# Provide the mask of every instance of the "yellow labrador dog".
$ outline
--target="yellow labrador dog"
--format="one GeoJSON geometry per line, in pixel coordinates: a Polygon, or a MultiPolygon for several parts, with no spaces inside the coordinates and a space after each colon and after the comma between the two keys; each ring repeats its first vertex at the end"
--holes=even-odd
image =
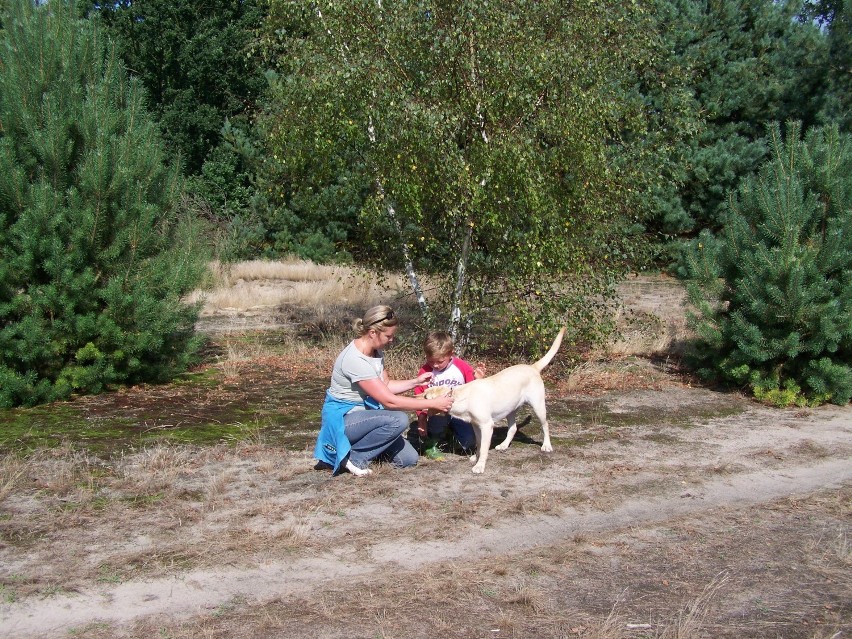
{"type": "Polygon", "coordinates": [[[545,406],[545,389],[540,373],[551,361],[560,347],[565,331],[563,327],[547,353],[539,360],[531,365],[522,364],[509,367],[491,376],[475,380],[452,389],[440,386],[427,389],[423,395],[427,398],[434,398],[451,392],[455,400],[448,414],[471,423],[475,431],[478,454],[472,455],[471,460],[476,462],[472,469],[473,473],[480,474],[484,472],[495,422],[506,417],[509,428],[505,440],[495,447],[498,451],[507,449],[517,432],[516,413],[522,405],[529,404],[541,424],[543,435],[542,452],[552,452],[545,406]]]}

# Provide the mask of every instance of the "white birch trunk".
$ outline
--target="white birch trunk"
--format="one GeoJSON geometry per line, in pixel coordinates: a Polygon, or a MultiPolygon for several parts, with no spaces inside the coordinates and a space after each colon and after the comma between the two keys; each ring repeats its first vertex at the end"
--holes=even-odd
{"type": "MultiPolygon", "coordinates": [[[[429,309],[425,294],[415,271],[408,247],[403,236],[401,226],[397,218],[393,205],[386,196],[381,179],[376,171],[375,181],[378,193],[380,194],[385,205],[385,211],[398,233],[407,276],[420,309],[421,314],[428,327],[430,320],[429,309]]],[[[375,130],[371,117],[368,127],[368,134],[371,145],[376,143],[375,130]]]]}
{"type": "Polygon", "coordinates": [[[470,251],[470,247],[473,228],[473,224],[469,222],[466,229],[463,245],[457,268],[456,281],[452,301],[452,305],[449,332],[455,342],[456,341],[461,318],[460,304],[466,278],[467,263],[470,251]]]}
{"type": "MultiPolygon", "coordinates": [[[[471,245],[473,229],[473,223],[469,218],[467,221],[461,254],[459,258],[456,274],[456,280],[452,299],[449,332],[455,342],[458,338],[458,334],[461,321],[461,302],[466,280],[467,266],[471,245]]],[[[486,129],[485,117],[482,111],[482,102],[477,99],[476,112],[476,119],[481,137],[485,145],[490,144],[486,129]]],[[[470,80],[472,91],[476,91],[478,79],[474,44],[472,38],[469,44],[471,74],[470,80]]],[[[468,316],[465,323],[465,342],[472,323],[472,317],[468,316]]],[[[479,182],[479,187],[484,189],[486,182],[485,177],[479,182]]]]}

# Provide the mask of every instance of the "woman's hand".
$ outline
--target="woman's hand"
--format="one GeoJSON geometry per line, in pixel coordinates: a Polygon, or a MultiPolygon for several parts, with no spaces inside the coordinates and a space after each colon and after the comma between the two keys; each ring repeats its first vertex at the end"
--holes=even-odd
{"type": "Polygon", "coordinates": [[[430,370],[419,375],[416,380],[417,382],[417,386],[423,385],[431,379],[433,374],[430,370]]]}
{"type": "Polygon", "coordinates": [[[452,397],[448,395],[446,395],[430,400],[430,404],[431,405],[428,407],[441,413],[448,413],[454,401],[452,397]]]}

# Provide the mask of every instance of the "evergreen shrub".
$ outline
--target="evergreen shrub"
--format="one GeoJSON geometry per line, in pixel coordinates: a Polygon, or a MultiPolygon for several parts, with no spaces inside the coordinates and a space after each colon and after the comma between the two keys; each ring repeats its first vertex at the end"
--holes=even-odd
{"type": "Polygon", "coordinates": [[[117,384],[164,380],[187,366],[198,345],[193,329],[198,310],[181,302],[200,280],[206,260],[197,243],[195,225],[179,208],[181,189],[178,171],[166,164],[158,130],[146,112],[140,86],[128,78],[113,49],[93,23],[76,18],[73,4],[53,0],[43,5],[24,0],[3,3],[0,61],[0,406],[30,405],[82,393],[95,393],[117,384]]]}
{"type": "Polygon", "coordinates": [[[831,403],[847,404],[852,396],[852,137],[839,132],[837,126],[810,129],[802,140],[800,124],[790,123],[784,140],[777,124],[770,131],[771,155],[757,174],[744,180],[728,204],[723,231],[717,237],[706,231],[691,244],[687,257],[689,295],[698,312],[691,318],[700,338],[695,353],[700,373],[751,388],[755,396],[778,405],[831,403]]]}

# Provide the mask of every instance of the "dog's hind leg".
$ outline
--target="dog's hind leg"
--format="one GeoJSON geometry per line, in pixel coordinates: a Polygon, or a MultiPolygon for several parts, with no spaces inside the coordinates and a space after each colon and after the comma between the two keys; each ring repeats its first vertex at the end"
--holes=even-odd
{"type": "Polygon", "coordinates": [[[494,449],[502,451],[507,449],[511,443],[518,430],[516,420],[517,411],[513,411],[506,416],[508,427],[507,435],[503,442],[496,446],[494,449]]]}
{"type": "Polygon", "coordinates": [[[472,467],[472,472],[476,474],[480,474],[484,473],[492,436],[493,432],[493,421],[490,421],[488,424],[476,426],[478,453],[470,459],[476,459],[476,464],[472,467]]]}
{"type": "Polygon", "coordinates": [[[542,394],[541,399],[537,398],[533,401],[530,401],[530,405],[533,411],[540,422],[543,434],[543,442],[541,448],[542,452],[552,452],[553,449],[550,438],[545,402],[542,394]]]}
{"type": "Polygon", "coordinates": [[[473,428],[475,437],[473,452],[470,456],[469,459],[470,462],[475,464],[477,461],[479,456],[479,452],[481,445],[481,430],[479,426],[473,424],[473,428]]]}

